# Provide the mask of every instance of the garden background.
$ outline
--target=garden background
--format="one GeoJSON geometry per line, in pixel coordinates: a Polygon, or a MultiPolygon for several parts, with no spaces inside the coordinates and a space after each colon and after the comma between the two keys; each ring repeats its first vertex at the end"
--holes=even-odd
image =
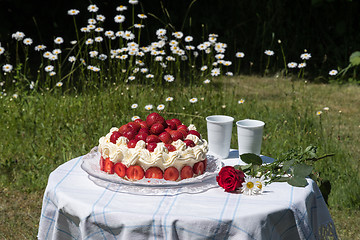
{"type": "MultiPolygon", "coordinates": [[[[263,1],[205,1],[142,1],[133,7],[126,1],[35,1],[3,0],[0,4],[0,45],[6,52],[0,55],[0,65],[12,63],[12,72],[1,71],[0,120],[0,200],[0,237],[6,239],[33,239],[36,235],[41,206],[42,195],[49,175],[57,166],[73,158],[87,153],[112,126],[119,126],[129,121],[136,115],[143,118],[151,112],[144,107],[151,107],[168,118],[178,117],[186,123],[194,123],[202,134],[206,136],[205,117],[212,114],[232,115],[235,119],[254,118],[266,121],[262,153],[280,159],[285,153],[300,154],[309,145],[318,146],[318,157],[328,153],[336,155],[314,163],[319,185],[328,204],[341,239],[359,239],[360,175],[359,170],[360,151],[357,146],[360,141],[360,95],[358,70],[360,54],[351,55],[360,50],[359,1],[342,0],[284,1],[279,0],[263,1]],[[90,57],[86,58],[86,64],[100,66],[99,71],[84,69],[80,65],[68,65],[67,57],[74,54],[88,56],[85,47],[72,47],[69,42],[77,39],[76,35],[85,36],[78,39],[83,42],[92,35],[78,31],[84,26],[91,15],[87,9],[90,4],[95,4],[107,19],[102,25],[105,30],[119,31],[119,23],[114,22],[114,16],[120,13],[115,8],[122,4],[128,7],[124,29],[134,30],[130,27],[132,8],[135,14],[143,13],[147,15],[138,44],[144,46],[159,40],[155,33],[160,27],[167,30],[169,39],[173,39],[172,32],[179,31],[192,36],[197,45],[208,40],[210,34],[217,34],[217,42],[226,43],[225,59],[230,62],[229,67],[219,67],[220,75],[213,74],[210,70],[218,67],[212,64],[217,57],[213,48],[211,54],[200,54],[203,61],[188,56],[186,60],[178,58],[163,71],[150,56],[145,63],[152,76],[137,74],[135,81],[129,79],[139,63],[130,57],[125,64],[111,65],[110,52],[107,61],[101,62],[90,57]],[[61,61],[49,62],[40,57],[33,47],[41,42],[50,50],[60,47],[63,52],[61,61]],[[30,47],[24,44],[17,51],[16,45],[22,43],[13,39],[12,34],[20,30],[34,42],[30,47]],[[306,68],[291,68],[288,64],[292,62],[301,63],[300,54],[311,54],[311,58],[305,59],[306,68]],[[55,68],[55,76],[50,76],[44,68],[51,65],[55,68]],[[54,37],[63,37],[64,45],[54,45],[54,37]],[[80,9],[79,16],[67,15],[69,9],[80,9]],[[165,72],[176,79],[164,82],[165,72]],[[245,53],[243,58],[236,57],[237,52],[245,53]],[[273,55],[263,54],[267,50],[274,51],[273,55]],[[15,59],[18,54],[21,65],[15,59]],[[74,17],[78,25],[74,28],[74,17]],[[334,69],[336,74],[329,74],[334,69]],[[205,65],[207,70],[201,70],[205,65]]],[[[236,148],[236,131],[233,130],[232,147],[236,148]]],[[[107,52],[98,44],[94,50],[107,52]]]]}

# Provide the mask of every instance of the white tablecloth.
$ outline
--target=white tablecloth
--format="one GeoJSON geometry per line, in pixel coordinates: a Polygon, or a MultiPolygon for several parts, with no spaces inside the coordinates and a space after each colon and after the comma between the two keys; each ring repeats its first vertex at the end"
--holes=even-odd
{"type": "MultiPolygon", "coordinates": [[[[250,196],[239,194],[227,193],[220,187],[210,189],[201,193],[192,194],[184,193],[173,195],[148,196],[116,192],[97,185],[89,179],[88,175],[81,167],[83,157],[78,157],[63,164],[50,174],[47,186],[44,195],[38,234],[39,239],[145,239],[292,239],[331,239],[337,239],[335,227],[323,198],[316,184],[308,178],[308,186],[304,188],[293,187],[285,183],[274,183],[266,186],[262,195],[250,196]]],[[[222,161],[227,165],[232,165],[240,163],[236,151],[232,151],[230,158],[222,161]]]]}

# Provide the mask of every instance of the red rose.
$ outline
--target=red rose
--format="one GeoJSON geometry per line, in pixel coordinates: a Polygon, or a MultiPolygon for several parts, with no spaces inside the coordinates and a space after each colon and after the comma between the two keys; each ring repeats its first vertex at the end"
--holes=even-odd
{"type": "Polygon", "coordinates": [[[244,173],[240,170],[236,170],[234,167],[230,166],[224,166],[220,171],[217,177],[216,178],[218,185],[225,189],[226,192],[233,192],[241,186],[244,181],[244,177],[245,177],[244,173]]]}

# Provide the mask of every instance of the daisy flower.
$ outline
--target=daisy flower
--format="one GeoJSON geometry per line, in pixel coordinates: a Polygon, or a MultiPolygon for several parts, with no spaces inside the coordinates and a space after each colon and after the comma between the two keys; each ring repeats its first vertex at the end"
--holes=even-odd
{"type": "Polygon", "coordinates": [[[102,42],[103,40],[104,39],[100,36],[96,37],[95,37],[94,41],[95,39],[95,42],[102,42]]]}
{"type": "Polygon", "coordinates": [[[134,4],[138,4],[138,0],[129,0],[129,4],[136,5],[134,4]]]}
{"type": "Polygon", "coordinates": [[[131,107],[132,109],[136,109],[138,106],[138,104],[134,103],[136,104],[132,104],[131,107]]]}
{"type": "Polygon", "coordinates": [[[156,31],[156,35],[159,36],[164,36],[166,34],[166,30],[164,29],[159,29],[156,31]]]}
{"type": "Polygon", "coordinates": [[[231,71],[227,72],[224,74],[228,76],[233,76],[233,72],[229,72],[231,71]]]}
{"type": "Polygon", "coordinates": [[[140,117],[138,116],[134,116],[130,119],[133,121],[138,120],[136,119],[140,119],[140,117]]]}
{"type": "Polygon", "coordinates": [[[121,12],[127,10],[127,7],[123,5],[121,5],[117,7],[116,10],[116,11],[120,11],[121,12]]]}
{"type": "Polygon", "coordinates": [[[200,70],[203,71],[207,70],[209,68],[205,65],[203,66],[202,66],[200,70]]]}
{"type": "Polygon", "coordinates": [[[58,59],[58,56],[54,54],[52,54],[47,58],[51,61],[54,61],[58,59]]]}
{"type": "Polygon", "coordinates": [[[68,59],[69,62],[75,62],[76,61],[76,57],[74,56],[70,56],[68,59]]]}
{"type": "Polygon", "coordinates": [[[74,45],[78,42],[75,40],[74,40],[70,42],[73,46],[74,45]]]}
{"type": "Polygon", "coordinates": [[[249,195],[253,195],[257,193],[256,180],[257,179],[250,176],[245,176],[245,180],[242,184],[242,192],[245,194],[249,195]]]}
{"type": "Polygon", "coordinates": [[[97,15],[96,18],[97,21],[104,22],[106,18],[104,15],[97,15]]]}
{"type": "Polygon", "coordinates": [[[98,53],[97,51],[90,51],[89,53],[90,57],[94,58],[95,57],[99,54],[98,53]]]}
{"type": "Polygon", "coordinates": [[[96,30],[94,31],[99,32],[103,32],[105,30],[101,27],[98,27],[94,29],[96,30]]]}
{"type": "Polygon", "coordinates": [[[5,64],[4,66],[3,64],[2,70],[5,72],[11,72],[13,68],[14,67],[10,64],[5,64]]]}
{"type": "Polygon", "coordinates": [[[46,51],[47,52],[44,52],[43,56],[44,58],[48,58],[53,54],[49,51],[46,51]]]}
{"type": "Polygon", "coordinates": [[[191,36],[187,36],[184,38],[185,42],[189,42],[193,41],[193,37],[191,36]]]}
{"type": "Polygon", "coordinates": [[[34,41],[30,38],[25,38],[23,41],[24,44],[27,45],[31,45],[33,42],[34,41]]]}
{"type": "Polygon", "coordinates": [[[172,33],[172,34],[175,38],[180,39],[183,37],[183,33],[181,32],[176,32],[172,33]]]}
{"type": "Polygon", "coordinates": [[[2,47],[0,47],[0,55],[4,53],[5,51],[6,50],[2,47]]]}
{"type": "Polygon", "coordinates": [[[304,53],[300,55],[300,58],[304,60],[309,60],[311,58],[311,54],[309,53],[304,53]]]}
{"type": "Polygon", "coordinates": [[[105,36],[109,37],[109,38],[114,36],[114,32],[110,30],[105,32],[105,36]]]}
{"type": "Polygon", "coordinates": [[[168,82],[172,82],[176,79],[174,79],[174,76],[173,76],[169,74],[164,76],[164,80],[166,80],[168,82]]]}
{"type": "Polygon", "coordinates": [[[107,55],[104,54],[100,54],[98,58],[103,61],[107,59],[107,55]]]}
{"type": "Polygon", "coordinates": [[[93,25],[97,23],[97,21],[95,19],[91,18],[89,19],[88,20],[88,24],[89,24],[93,25]]]}
{"type": "Polygon", "coordinates": [[[224,61],[223,64],[224,66],[228,66],[232,65],[232,62],[230,61],[224,61]]]}
{"type": "Polygon", "coordinates": [[[54,39],[54,43],[57,44],[62,44],[64,41],[62,37],[57,37],[54,39]]]}
{"type": "Polygon", "coordinates": [[[202,82],[205,84],[209,84],[211,81],[208,79],[207,79],[202,82]]]}
{"type": "Polygon", "coordinates": [[[123,15],[117,15],[114,17],[114,21],[117,23],[121,23],[125,21],[125,16],[123,15]]]}
{"type": "Polygon", "coordinates": [[[338,71],[336,70],[331,70],[329,73],[329,75],[334,76],[338,74],[338,71]]]}
{"type": "Polygon", "coordinates": [[[165,106],[164,104],[161,104],[157,106],[157,110],[161,111],[162,110],[166,107],[165,106]]]}
{"type": "Polygon", "coordinates": [[[59,49],[54,49],[52,52],[52,54],[57,55],[62,53],[63,52],[59,49]]]}
{"type": "Polygon", "coordinates": [[[322,111],[317,111],[316,114],[318,116],[320,116],[322,113],[322,111]]]}
{"type": "Polygon", "coordinates": [[[49,72],[53,71],[54,67],[55,66],[49,65],[47,66],[43,69],[47,72],[49,72]]]}
{"type": "Polygon", "coordinates": [[[46,46],[44,45],[39,45],[35,46],[34,50],[35,48],[35,51],[45,50],[46,48],[46,46]]]}
{"type": "Polygon", "coordinates": [[[211,74],[212,76],[216,76],[220,75],[220,68],[215,68],[211,70],[211,74]]]}
{"type": "Polygon", "coordinates": [[[323,110],[325,111],[329,111],[329,107],[324,107],[323,110]]]}
{"type": "Polygon", "coordinates": [[[274,55],[274,51],[270,50],[265,50],[265,52],[264,53],[269,56],[270,56],[274,55]]]}
{"type": "Polygon", "coordinates": [[[237,52],[236,55],[237,58],[244,58],[245,54],[242,52],[237,52]]]}
{"type": "Polygon", "coordinates": [[[144,25],[140,24],[134,24],[134,27],[137,28],[144,28],[144,25]]]}
{"type": "Polygon", "coordinates": [[[302,68],[306,67],[306,63],[305,62],[303,63],[298,64],[298,68],[302,68]]]}
{"type": "Polygon", "coordinates": [[[132,81],[135,80],[135,76],[130,76],[129,75],[128,80],[132,81]]]}
{"type": "Polygon", "coordinates": [[[51,76],[55,76],[56,74],[56,72],[52,71],[48,73],[50,74],[49,75],[51,76]]]}
{"type": "Polygon", "coordinates": [[[139,70],[143,73],[147,73],[148,71],[148,69],[146,68],[142,68],[139,70]]]}
{"type": "Polygon", "coordinates": [[[191,103],[195,103],[199,100],[196,98],[192,98],[188,101],[191,103]]]}
{"type": "Polygon", "coordinates": [[[255,181],[255,191],[256,193],[261,194],[263,192],[263,188],[265,185],[265,178],[263,174],[260,178],[256,178],[255,181]]]}
{"type": "Polygon", "coordinates": [[[32,91],[33,88],[34,90],[35,84],[32,80],[29,87],[32,91]]]}
{"type": "Polygon", "coordinates": [[[123,39],[124,38],[127,40],[132,40],[136,37],[135,36],[132,32],[128,31],[125,31],[123,35],[123,39]]]}
{"type": "Polygon", "coordinates": [[[154,75],[152,74],[148,74],[147,73],[146,78],[154,78],[154,75]]]}
{"type": "Polygon", "coordinates": [[[85,43],[86,45],[90,45],[93,44],[94,40],[90,38],[88,39],[87,39],[85,43]]]}
{"type": "Polygon", "coordinates": [[[18,93],[17,95],[16,93],[11,96],[15,99],[19,98],[18,97],[18,93]]]}
{"type": "Polygon", "coordinates": [[[238,104],[242,104],[245,103],[245,99],[240,99],[238,102],[238,104]]]}
{"type": "Polygon", "coordinates": [[[173,97],[167,97],[166,100],[167,102],[172,101],[173,101],[173,97]]]}
{"type": "Polygon", "coordinates": [[[60,87],[64,84],[61,82],[57,82],[56,85],[58,87],[60,87]]]}
{"type": "Polygon", "coordinates": [[[144,107],[146,109],[144,110],[149,110],[153,109],[153,105],[149,104],[144,107]]]}
{"type": "Polygon", "coordinates": [[[148,16],[142,13],[137,15],[140,19],[146,19],[147,17],[148,16]]]}
{"type": "Polygon", "coordinates": [[[290,68],[296,68],[297,67],[297,63],[293,62],[291,62],[286,65],[290,68]]]}
{"type": "Polygon", "coordinates": [[[22,32],[18,31],[17,32],[12,34],[12,38],[16,39],[17,41],[21,41],[25,36],[26,35],[22,32]]]}
{"type": "Polygon", "coordinates": [[[223,59],[224,58],[224,54],[216,54],[215,57],[217,59],[223,59]]]}
{"type": "Polygon", "coordinates": [[[68,10],[67,14],[68,12],[68,15],[77,15],[81,12],[79,10],[75,9],[72,9],[68,10]]]}
{"type": "Polygon", "coordinates": [[[92,30],[96,28],[96,27],[97,26],[91,24],[86,27],[90,30],[92,30]]]}
{"type": "Polygon", "coordinates": [[[89,5],[87,9],[88,9],[89,12],[97,12],[99,8],[94,4],[90,4],[92,5],[89,5]]]}

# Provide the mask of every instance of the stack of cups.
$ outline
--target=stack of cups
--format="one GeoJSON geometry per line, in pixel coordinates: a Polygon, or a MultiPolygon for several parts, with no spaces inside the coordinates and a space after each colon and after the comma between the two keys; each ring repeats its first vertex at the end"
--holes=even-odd
{"type": "MultiPolygon", "coordinates": [[[[209,148],[209,153],[216,155],[223,159],[229,156],[231,140],[232,130],[234,118],[229,116],[219,115],[215,115],[206,117],[207,125],[209,148]]],[[[238,145],[239,155],[246,153],[252,153],[260,155],[261,149],[263,130],[265,123],[259,120],[245,119],[236,122],[238,139],[238,145]]]]}

